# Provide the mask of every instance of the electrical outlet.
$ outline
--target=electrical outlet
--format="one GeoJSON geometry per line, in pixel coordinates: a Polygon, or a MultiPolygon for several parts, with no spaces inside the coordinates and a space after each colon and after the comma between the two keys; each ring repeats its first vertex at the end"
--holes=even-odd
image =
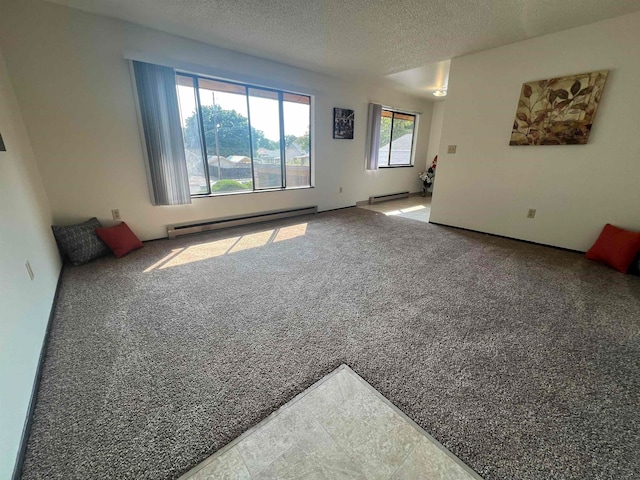
{"type": "Polygon", "coordinates": [[[25,266],[29,276],[32,281],[34,280],[35,276],[35,275],[32,269],[29,261],[25,261],[25,266]]]}
{"type": "Polygon", "coordinates": [[[118,209],[113,209],[112,211],[111,209],[112,215],[113,220],[121,220],[120,210],[118,209]]]}
{"type": "Polygon", "coordinates": [[[535,219],[536,209],[529,209],[527,214],[527,218],[533,219],[534,217],[535,219]]]}
{"type": "Polygon", "coordinates": [[[447,153],[450,154],[454,154],[456,153],[457,145],[449,145],[448,148],[447,153]]]}
{"type": "Polygon", "coordinates": [[[339,187],[339,193],[342,193],[343,191],[343,187],[339,187]]]}

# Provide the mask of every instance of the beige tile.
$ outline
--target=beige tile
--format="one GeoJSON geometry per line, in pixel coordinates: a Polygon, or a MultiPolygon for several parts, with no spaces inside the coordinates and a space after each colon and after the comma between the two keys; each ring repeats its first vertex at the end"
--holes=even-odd
{"type": "Polygon", "coordinates": [[[278,459],[274,463],[270,468],[279,480],[368,480],[345,453],[337,445],[333,445],[310,449],[297,446],[286,452],[278,459]]]}
{"type": "Polygon", "coordinates": [[[333,411],[337,408],[341,406],[344,401],[342,392],[338,380],[340,373],[331,377],[304,396],[297,404],[309,410],[316,416],[322,416],[333,411]]]}
{"type": "Polygon", "coordinates": [[[295,444],[295,435],[291,423],[292,411],[285,411],[261,426],[253,433],[239,442],[236,447],[240,453],[248,469],[251,474],[257,473],[264,469],[283,453],[295,444]]]}
{"type": "Polygon", "coordinates": [[[368,430],[370,426],[379,425],[390,420],[397,415],[393,409],[382,401],[356,379],[347,374],[347,376],[339,378],[341,390],[344,400],[341,404],[334,409],[324,412],[327,414],[317,417],[332,435],[332,430],[349,432],[356,430],[368,430]]]}
{"type": "Polygon", "coordinates": [[[251,477],[239,453],[236,448],[232,448],[216,458],[195,474],[189,480],[251,480],[251,477]]]}
{"type": "Polygon", "coordinates": [[[348,370],[343,369],[334,376],[340,388],[342,396],[346,401],[360,395],[370,395],[371,393],[367,387],[356,377],[348,370]]]}
{"type": "Polygon", "coordinates": [[[256,474],[251,475],[251,480],[279,480],[275,473],[271,471],[267,468],[267,470],[261,472],[256,474]]]}
{"type": "Polygon", "coordinates": [[[330,437],[314,418],[314,413],[309,411],[300,401],[283,409],[280,413],[249,436],[238,443],[237,447],[249,471],[253,475],[267,471],[267,467],[284,453],[294,446],[307,449],[314,448],[323,448],[333,443],[330,437]]]}
{"type": "Polygon", "coordinates": [[[294,432],[294,447],[305,452],[332,448],[336,445],[330,436],[317,420],[315,411],[310,410],[305,404],[301,403],[292,406],[286,421],[290,427],[294,432]]]}
{"type": "Polygon", "coordinates": [[[283,421],[292,429],[295,430],[293,447],[282,454],[261,473],[268,478],[275,478],[279,480],[294,479],[366,479],[345,454],[335,443],[326,431],[315,418],[317,414],[308,407],[313,407],[320,410],[326,408],[325,400],[332,394],[339,393],[336,388],[331,387],[327,389],[320,389],[310,398],[311,402],[304,403],[304,399],[292,406],[290,411],[283,421]]]}
{"type": "Polygon", "coordinates": [[[471,480],[474,478],[462,467],[427,438],[423,439],[410,454],[393,476],[391,480],[471,480]]]}
{"type": "Polygon", "coordinates": [[[349,456],[370,480],[388,479],[422,438],[422,434],[406,421],[384,402],[366,388],[362,391],[359,386],[347,379],[343,379],[350,395],[338,409],[318,418],[319,421],[338,445],[346,451],[349,456]]]}
{"type": "Polygon", "coordinates": [[[372,430],[365,441],[350,448],[351,456],[356,459],[356,464],[366,473],[368,480],[386,480],[394,472],[420,440],[420,436],[412,427],[405,424],[397,424],[389,431],[380,430],[378,431],[372,430]]]}

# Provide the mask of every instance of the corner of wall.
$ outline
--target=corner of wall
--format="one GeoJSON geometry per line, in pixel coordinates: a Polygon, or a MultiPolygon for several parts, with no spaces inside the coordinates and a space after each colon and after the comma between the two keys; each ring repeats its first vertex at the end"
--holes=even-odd
{"type": "Polygon", "coordinates": [[[0,242],[0,303],[2,307],[2,322],[0,326],[0,406],[0,478],[11,478],[21,444],[42,347],[61,267],[61,262],[50,227],[51,211],[2,54],[0,50],[0,126],[7,152],[0,152],[0,216],[2,220],[0,242]],[[25,264],[27,260],[35,276],[30,278],[25,264]]]}

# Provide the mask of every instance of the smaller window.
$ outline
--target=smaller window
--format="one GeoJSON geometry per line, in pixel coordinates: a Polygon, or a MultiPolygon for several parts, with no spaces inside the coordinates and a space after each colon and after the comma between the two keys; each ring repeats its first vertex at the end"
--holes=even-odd
{"type": "Polygon", "coordinates": [[[378,160],[378,168],[413,166],[413,147],[415,131],[415,115],[384,109],[381,114],[380,127],[380,146],[378,160]]]}

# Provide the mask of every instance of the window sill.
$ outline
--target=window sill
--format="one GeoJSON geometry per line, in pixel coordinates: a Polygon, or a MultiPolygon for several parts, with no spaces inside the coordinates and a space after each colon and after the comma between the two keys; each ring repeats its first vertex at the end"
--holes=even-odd
{"type": "Polygon", "coordinates": [[[412,168],[415,166],[413,165],[391,165],[389,166],[379,166],[378,169],[399,168],[412,168]]]}
{"type": "Polygon", "coordinates": [[[316,188],[313,186],[303,186],[299,187],[277,188],[256,190],[246,191],[224,192],[208,194],[201,194],[191,195],[191,199],[201,199],[205,198],[226,196],[245,195],[264,193],[303,190],[311,189],[316,188]]]}

